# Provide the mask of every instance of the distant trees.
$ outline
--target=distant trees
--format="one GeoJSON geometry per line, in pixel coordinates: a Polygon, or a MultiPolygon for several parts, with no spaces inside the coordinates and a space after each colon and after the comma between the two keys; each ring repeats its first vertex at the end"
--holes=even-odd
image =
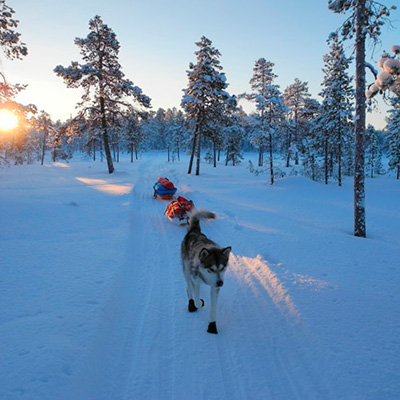
{"type": "Polygon", "coordinates": [[[132,98],[144,108],[150,108],[150,98],[142,93],[141,89],[125,78],[118,60],[120,46],[115,34],[102,20],[100,16],[96,16],[88,22],[90,31],[86,38],[75,38],[75,44],[81,48],[81,53],[84,63],[72,62],[69,67],[58,66],[53,70],[57,75],[63,78],[67,86],[73,88],[81,87],[84,91],[82,102],[78,105],[83,108],[81,116],[89,112],[100,128],[108,166],[109,174],[114,171],[113,161],[110,148],[109,129],[111,122],[118,117],[127,115],[136,111],[131,104],[127,102],[126,98],[132,98]]]}
{"type": "Polygon", "coordinates": [[[227,113],[231,113],[236,106],[236,98],[230,95],[226,90],[227,86],[226,78],[219,61],[220,53],[212,44],[211,40],[203,36],[199,42],[195,43],[199,50],[194,53],[197,59],[196,64],[190,63],[187,73],[188,79],[188,86],[184,90],[184,94],[181,105],[192,128],[192,148],[188,171],[188,174],[191,174],[195,151],[197,156],[196,169],[196,175],[200,174],[200,165],[202,138],[210,138],[214,143],[214,160],[215,158],[215,144],[220,133],[220,128],[227,113]]]}
{"type": "Polygon", "coordinates": [[[388,154],[389,158],[389,166],[391,170],[395,171],[396,175],[396,179],[400,179],[400,97],[396,96],[391,101],[393,107],[389,112],[389,116],[387,119],[387,125],[389,148],[388,154]]]}

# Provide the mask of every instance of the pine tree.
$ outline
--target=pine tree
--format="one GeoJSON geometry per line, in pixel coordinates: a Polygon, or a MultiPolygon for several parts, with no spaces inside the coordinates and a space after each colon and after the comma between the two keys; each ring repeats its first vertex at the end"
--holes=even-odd
{"type": "Polygon", "coordinates": [[[286,166],[289,167],[290,163],[291,154],[294,153],[295,164],[298,165],[299,161],[299,147],[301,143],[301,116],[306,104],[306,99],[310,97],[308,90],[308,82],[302,82],[296,77],[293,84],[288,86],[284,91],[284,101],[286,106],[289,110],[291,119],[293,120],[293,138],[290,130],[287,142],[287,159],[286,166]]]}
{"type": "Polygon", "coordinates": [[[138,157],[138,150],[141,143],[143,139],[143,134],[140,123],[139,116],[135,114],[131,114],[129,118],[126,120],[125,125],[123,131],[123,138],[124,142],[127,147],[129,152],[131,155],[131,162],[133,162],[134,156],[137,161],[138,157]]]}
{"type": "Polygon", "coordinates": [[[175,107],[167,110],[166,118],[167,122],[167,127],[168,135],[167,133],[168,149],[172,149],[172,158],[177,157],[178,161],[180,160],[181,149],[185,141],[185,139],[188,133],[185,127],[185,122],[183,112],[179,110],[179,112],[175,107]]]}
{"type": "MultiPolygon", "coordinates": [[[[14,30],[18,27],[19,21],[13,18],[14,11],[11,7],[7,5],[5,0],[0,0],[0,46],[5,57],[9,59],[20,59],[28,54],[28,50],[25,43],[21,42],[21,34],[14,30]]],[[[0,104],[9,100],[15,96],[18,92],[25,87],[18,84],[13,85],[7,82],[5,75],[0,70],[0,78],[3,80],[0,83],[0,104]]]]}
{"type": "Polygon", "coordinates": [[[389,11],[387,7],[373,0],[328,0],[328,6],[334,13],[346,13],[350,12],[350,15],[341,28],[341,34],[345,40],[355,38],[356,69],[355,78],[356,103],[355,108],[355,132],[354,130],[355,142],[354,175],[354,234],[358,237],[366,237],[365,194],[365,170],[364,139],[366,119],[365,111],[366,105],[366,77],[365,70],[366,66],[365,57],[367,36],[376,43],[381,32],[381,26],[383,25],[385,17],[389,16],[389,11]]]}
{"type": "Polygon", "coordinates": [[[389,169],[395,171],[396,175],[396,179],[400,179],[400,98],[396,96],[396,97],[391,100],[392,105],[392,109],[388,111],[390,115],[387,119],[387,126],[386,128],[388,132],[389,149],[388,153],[389,159],[389,169]]]}
{"type": "Polygon", "coordinates": [[[349,133],[352,126],[352,114],[353,110],[352,101],[354,96],[354,92],[351,85],[352,79],[347,72],[351,60],[345,56],[342,44],[340,43],[336,34],[332,34],[330,40],[330,52],[324,56],[324,66],[323,70],[324,74],[323,90],[320,94],[323,99],[321,111],[322,117],[322,125],[324,126],[325,140],[324,150],[325,156],[325,183],[328,184],[328,176],[329,170],[328,159],[330,154],[336,158],[330,161],[337,163],[338,169],[337,175],[339,187],[342,183],[342,168],[343,146],[344,141],[349,140],[349,133]]]}
{"type": "Polygon", "coordinates": [[[365,131],[365,142],[366,164],[366,169],[369,173],[371,178],[382,173],[383,166],[382,165],[382,154],[381,147],[379,141],[379,134],[377,130],[373,126],[369,124],[365,131]]]}
{"type": "Polygon", "coordinates": [[[200,41],[195,44],[200,49],[194,53],[198,59],[196,64],[190,63],[187,73],[188,79],[188,86],[184,91],[184,95],[181,104],[192,126],[192,149],[189,163],[188,174],[191,174],[195,151],[197,156],[196,169],[196,176],[200,173],[201,146],[203,137],[209,137],[211,132],[215,131],[216,126],[220,125],[222,118],[227,106],[231,108],[236,106],[236,100],[234,96],[230,96],[226,90],[228,85],[219,60],[220,52],[212,45],[212,41],[203,36],[200,41]]]}
{"type": "Polygon", "coordinates": [[[66,68],[60,65],[55,68],[54,72],[65,80],[67,87],[76,88],[80,87],[84,89],[81,106],[89,105],[83,109],[83,113],[91,112],[101,127],[103,143],[106,155],[109,174],[114,171],[109,140],[109,127],[112,120],[124,111],[129,113],[134,111],[133,106],[125,100],[130,96],[140,105],[146,108],[150,108],[150,98],[144,95],[141,89],[125,78],[118,60],[120,46],[115,34],[102,20],[100,16],[96,16],[88,22],[90,31],[86,38],[75,38],[75,44],[81,49],[81,53],[84,63],[72,62],[70,66],[66,68]]]}
{"type": "Polygon", "coordinates": [[[225,126],[224,130],[225,148],[226,152],[225,165],[229,165],[227,164],[232,161],[232,165],[235,166],[239,164],[243,158],[241,151],[241,143],[243,135],[244,130],[239,115],[234,115],[231,119],[229,126],[225,126]]]}
{"type": "Polygon", "coordinates": [[[253,143],[256,143],[259,149],[259,159],[258,166],[263,166],[263,159],[264,147],[267,145],[269,149],[270,169],[270,180],[271,186],[274,182],[274,171],[273,156],[274,140],[278,135],[280,128],[286,109],[282,95],[279,90],[279,86],[273,83],[277,76],[273,71],[274,64],[264,58],[260,58],[255,63],[254,72],[250,82],[252,93],[242,95],[247,99],[255,102],[257,111],[256,122],[257,130],[253,136],[253,143]]]}
{"type": "Polygon", "coordinates": [[[37,132],[40,137],[40,160],[42,166],[44,163],[45,153],[47,148],[49,147],[50,137],[54,132],[54,125],[51,119],[49,114],[42,110],[36,120],[36,126],[37,132]]]}

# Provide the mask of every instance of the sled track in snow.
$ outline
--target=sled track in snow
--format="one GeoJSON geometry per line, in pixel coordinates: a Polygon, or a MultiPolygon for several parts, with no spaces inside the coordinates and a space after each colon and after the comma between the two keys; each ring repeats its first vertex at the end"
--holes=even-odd
{"type": "MultiPolygon", "coordinates": [[[[187,312],[186,293],[180,262],[180,243],[185,233],[185,228],[171,224],[163,213],[168,202],[152,199],[152,187],[157,176],[164,173],[179,187],[179,176],[171,169],[164,171],[155,163],[146,161],[139,169],[131,200],[130,231],[127,240],[126,260],[116,280],[91,348],[87,365],[97,365],[95,370],[83,370],[81,379],[72,392],[74,400],[133,400],[144,398],[151,400],[215,400],[322,399],[331,399],[329,386],[321,365],[316,365],[312,358],[313,350],[318,344],[304,326],[294,303],[265,261],[235,254],[235,243],[219,243],[233,246],[232,264],[221,292],[218,313],[219,335],[211,335],[206,332],[209,309],[209,287],[202,287],[202,296],[206,302],[205,308],[193,314],[187,312]]],[[[232,213],[228,219],[205,224],[205,231],[214,239],[234,237],[237,222],[232,213]]],[[[201,192],[201,207],[212,209],[216,200],[201,192]]]]}

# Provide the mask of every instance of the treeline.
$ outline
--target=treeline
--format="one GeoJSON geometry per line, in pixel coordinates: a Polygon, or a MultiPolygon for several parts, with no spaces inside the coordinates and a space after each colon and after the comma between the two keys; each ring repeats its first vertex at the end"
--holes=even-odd
{"type": "MultiPolygon", "coordinates": [[[[46,112],[37,113],[34,106],[22,106],[11,100],[15,93],[9,94],[9,88],[19,92],[22,87],[6,85],[2,88],[1,103],[19,113],[20,127],[0,140],[0,164],[31,163],[38,159],[43,165],[46,153],[50,153],[52,161],[71,159],[77,152],[85,153],[94,159],[106,158],[109,174],[114,171],[114,162],[119,162],[121,153],[129,153],[133,163],[140,151],[163,150],[167,152],[169,161],[179,160],[182,152],[190,153],[189,174],[196,157],[196,174],[200,173],[200,159],[217,165],[218,161],[237,166],[243,159],[243,151],[258,151],[257,167],[251,166],[252,171],[266,171],[272,185],[276,177],[285,174],[284,168],[277,168],[275,164],[278,159],[284,160],[283,167],[296,166],[296,170],[313,179],[326,182],[333,178],[341,185],[343,175],[352,175],[355,167],[354,128],[355,130],[353,77],[349,75],[349,67],[353,60],[347,57],[337,34],[332,34],[329,39],[329,51],[323,58],[324,79],[321,83],[320,101],[311,97],[307,83],[297,79],[282,91],[276,83],[277,75],[274,70],[274,63],[263,58],[256,60],[252,76],[249,70],[249,93],[229,94],[227,80],[219,59],[221,54],[205,36],[197,43],[196,62],[189,64],[187,87],[182,98],[181,109],[151,110],[151,99],[125,77],[118,61],[119,45],[114,32],[97,16],[88,22],[90,31],[86,38],[75,38],[75,44],[80,48],[83,62],[72,61],[69,67],[58,65],[53,70],[69,87],[83,89],[82,102],[78,104],[80,110],[77,116],[65,122],[53,122],[46,112]],[[255,103],[255,113],[247,114],[240,106],[241,99],[255,103]]],[[[387,130],[381,133],[369,125],[365,131],[364,149],[366,173],[372,177],[384,173],[382,155],[389,157],[389,168],[400,178],[400,106],[397,96],[392,101],[393,109],[389,112],[387,130]]],[[[14,54],[25,55],[18,46],[14,54]]]]}
{"type": "MultiPolygon", "coordinates": [[[[30,127],[0,141],[0,165],[43,163],[45,159],[51,161],[69,160],[75,156],[84,154],[96,161],[105,158],[101,129],[88,120],[53,122],[48,114],[42,112],[31,121],[30,127]]],[[[339,180],[339,161],[338,144],[333,136],[329,139],[320,126],[321,115],[299,106],[296,136],[294,141],[295,126],[289,111],[281,114],[279,130],[274,131],[273,156],[275,162],[279,160],[280,167],[274,169],[275,177],[281,177],[288,171],[281,167],[298,166],[295,171],[318,181],[339,180]]],[[[172,162],[180,160],[182,154],[191,152],[193,137],[190,126],[183,112],[174,108],[165,110],[161,108],[154,112],[150,112],[140,117],[135,113],[128,119],[117,120],[110,128],[110,145],[113,161],[119,163],[121,154],[129,154],[129,158],[132,163],[139,157],[139,153],[154,150],[164,151],[167,160],[172,162]]],[[[216,142],[215,162],[226,165],[238,165],[243,159],[243,152],[257,151],[257,164],[252,166],[254,172],[270,174],[268,145],[261,135],[258,113],[246,114],[240,107],[234,115],[234,124],[224,127],[218,140],[203,138],[203,162],[214,163],[214,150],[216,142]]],[[[370,125],[366,131],[366,175],[373,177],[387,172],[384,167],[382,157],[390,157],[390,136],[387,131],[379,131],[370,125]]],[[[353,174],[354,147],[351,129],[342,137],[342,174],[349,176],[353,174]]],[[[317,103],[308,98],[303,106],[317,103]]]]}

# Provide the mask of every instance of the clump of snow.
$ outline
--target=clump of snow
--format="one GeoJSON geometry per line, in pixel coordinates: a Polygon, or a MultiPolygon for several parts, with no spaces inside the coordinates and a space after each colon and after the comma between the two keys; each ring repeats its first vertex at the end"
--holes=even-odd
{"type": "Polygon", "coordinates": [[[400,60],[396,59],[388,58],[383,64],[383,70],[391,75],[400,73],[400,60]]]}
{"type": "Polygon", "coordinates": [[[400,46],[396,45],[392,45],[390,49],[391,52],[395,54],[400,54],[400,46]]]}
{"type": "Polygon", "coordinates": [[[378,84],[380,88],[384,88],[388,86],[392,83],[393,83],[393,78],[391,74],[385,71],[383,71],[379,73],[377,77],[377,84],[378,84]]]}

